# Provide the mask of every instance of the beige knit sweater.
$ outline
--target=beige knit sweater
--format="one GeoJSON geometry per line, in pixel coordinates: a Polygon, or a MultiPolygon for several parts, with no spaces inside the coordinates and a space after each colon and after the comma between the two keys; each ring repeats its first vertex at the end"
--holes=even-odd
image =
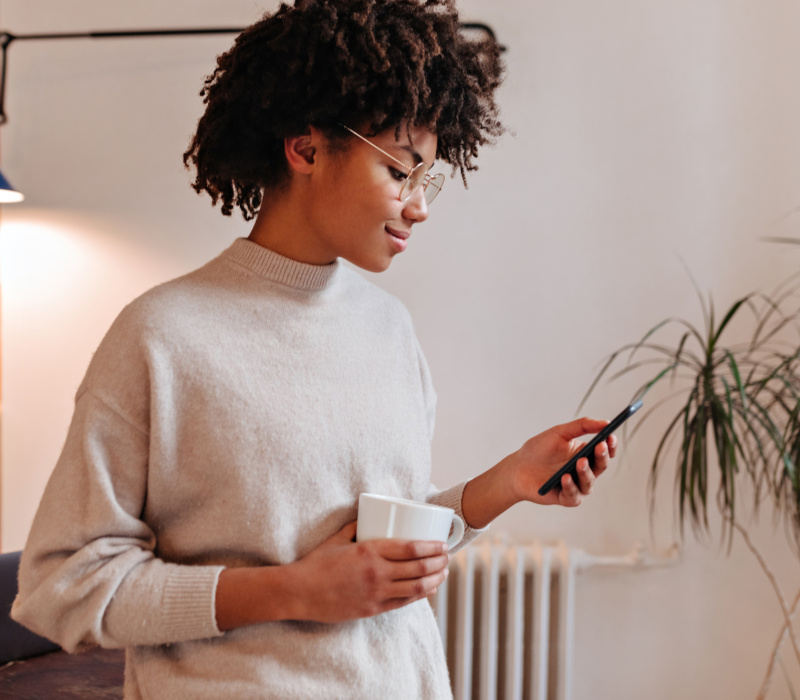
{"type": "MultiPolygon", "coordinates": [[[[127,648],[125,698],[133,700],[313,699],[451,698],[444,656],[431,609],[425,600],[375,617],[343,623],[272,622],[221,633],[215,624],[215,588],[223,567],[285,564],[298,560],[356,517],[358,493],[370,492],[433,502],[459,510],[463,484],[439,493],[430,488],[430,442],[434,425],[435,393],[408,314],[399,302],[339,263],[317,267],[295,262],[241,238],[223,254],[195,272],[151,290],[124,309],[97,350],[76,396],[75,412],[63,451],[46,489],[21,562],[19,595],[11,612],[14,619],[74,652],[87,644],[127,648]]],[[[478,533],[468,527],[464,543],[478,533]]]]}

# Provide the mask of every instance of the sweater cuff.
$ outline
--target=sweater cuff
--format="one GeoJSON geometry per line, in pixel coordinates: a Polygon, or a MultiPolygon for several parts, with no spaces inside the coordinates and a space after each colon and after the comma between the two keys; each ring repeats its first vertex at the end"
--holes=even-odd
{"type": "Polygon", "coordinates": [[[215,595],[219,576],[224,567],[202,566],[175,566],[172,570],[165,584],[163,598],[163,623],[169,637],[178,640],[188,640],[219,636],[223,634],[217,627],[215,611],[215,595]]]}
{"type": "Polygon", "coordinates": [[[488,524],[485,528],[479,529],[469,526],[463,514],[461,506],[463,492],[467,483],[466,481],[443,491],[433,491],[428,494],[427,501],[432,504],[450,508],[454,510],[464,523],[465,530],[464,535],[459,544],[449,550],[450,555],[454,553],[488,530],[488,524]]]}

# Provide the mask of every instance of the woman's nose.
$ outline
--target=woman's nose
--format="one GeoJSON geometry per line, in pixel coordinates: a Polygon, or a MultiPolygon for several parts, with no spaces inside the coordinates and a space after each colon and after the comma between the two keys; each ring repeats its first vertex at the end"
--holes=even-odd
{"type": "Polygon", "coordinates": [[[425,198],[424,186],[419,186],[405,203],[403,211],[403,215],[406,219],[420,223],[424,222],[429,216],[428,204],[425,198]]]}

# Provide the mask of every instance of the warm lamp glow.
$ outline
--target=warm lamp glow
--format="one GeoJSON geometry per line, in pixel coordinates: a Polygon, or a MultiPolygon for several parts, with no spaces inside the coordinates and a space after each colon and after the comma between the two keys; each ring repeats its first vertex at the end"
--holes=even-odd
{"type": "Polygon", "coordinates": [[[0,189],[0,203],[13,203],[20,202],[24,200],[24,196],[22,193],[12,190],[6,190],[0,189]]]}
{"type": "Polygon", "coordinates": [[[80,275],[85,274],[92,258],[92,248],[68,224],[62,225],[57,221],[39,220],[35,217],[17,217],[18,211],[3,217],[0,244],[0,261],[5,305],[12,305],[5,310],[11,313],[22,310],[41,314],[43,308],[53,306],[80,287],[80,275]]]}

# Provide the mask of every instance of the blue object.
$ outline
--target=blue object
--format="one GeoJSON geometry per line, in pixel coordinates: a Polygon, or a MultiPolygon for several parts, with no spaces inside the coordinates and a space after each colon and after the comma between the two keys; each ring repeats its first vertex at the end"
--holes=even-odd
{"type": "Polygon", "coordinates": [[[21,555],[19,551],[0,555],[0,665],[13,661],[58,650],[59,646],[47,639],[39,636],[20,625],[10,618],[10,611],[18,590],[17,577],[21,555]]]}
{"type": "Polygon", "coordinates": [[[0,171],[0,203],[11,203],[23,201],[24,195],[13,188],[13,187],[0,171]]]}

